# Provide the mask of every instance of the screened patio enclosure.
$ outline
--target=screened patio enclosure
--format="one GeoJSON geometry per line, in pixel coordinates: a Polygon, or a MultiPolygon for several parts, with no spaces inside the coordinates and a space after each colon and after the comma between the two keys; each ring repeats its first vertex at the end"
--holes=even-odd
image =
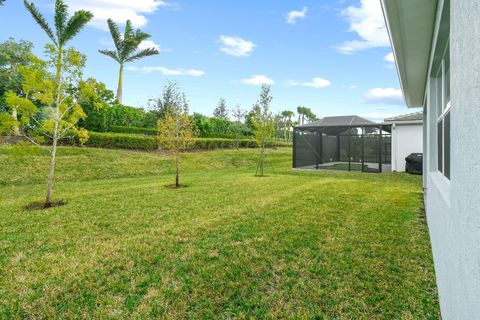
{"type": "Polygon", "coordinates": [[[379,124],[357,116],[337,116],[333,117],[326,117],[311,123],[295,127],[293,138],[293,168],[298,169],[336,170],[370,172],[377,173],[391,171],[391,125],[379,124]]]}

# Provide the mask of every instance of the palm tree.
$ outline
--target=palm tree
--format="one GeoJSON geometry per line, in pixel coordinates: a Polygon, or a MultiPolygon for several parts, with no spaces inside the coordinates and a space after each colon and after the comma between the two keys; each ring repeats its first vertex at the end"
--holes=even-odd
{"type": "Polygon", "coordinates": [[[119,78],[117,92],[117,99],[120,104],[122,103],[122,94],[123,72],[124,64],[130,62],[146,57],[159,54],[158,50],[154,48],[149,48],[138,50],[138,48],[141,42],[151,37],[149,34],[145,33],[138,29],[134,31],[130,20],[127,19],[124,34],[120,33],[118,26],[112,19],[108,19],[108,25],[116,50],[99,50],[99,52],[112,58],[120,64],[119,78]]]}
{"type": "Polygon", "coordinates": [[[306,110],[307,108],[302,106],[298,106],[300,107],[297,107],[298,121],[299,125],[303,125],[304,123],[305,116],[306,114],[306,110]]]}
{"type": "Polygon", "coordinates": [[[68,6],[61,0],[56,0],[55,5],[55,12],[54,19],[55,31],[54,33],[43,16],[32,2],[24,0],[24,4],[26,8],[30,13],[39,26],[43,29],[52,42],[56,49],[55,98],[52,106],[53,112],[53,122],[52,143],[50,167],[47,183],[46,207],[52,205],[53,187],[53,182],[55,170],[56,153],[58,140],[61,135],[59,131],[59,125],[63,116],[60,112],[60,106],[62,102],[62,72],[63,52],[65,44],[79,33],[84,26],[88,23],[93,16],[91,12],[82,10],[75,12],[72,17],[68,20],[68,6]]]}

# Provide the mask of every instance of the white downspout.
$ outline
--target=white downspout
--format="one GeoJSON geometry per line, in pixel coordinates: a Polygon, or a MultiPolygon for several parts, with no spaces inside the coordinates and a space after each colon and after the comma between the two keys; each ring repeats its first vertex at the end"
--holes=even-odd
{"type": "Polygon", "coordinates": [[[392,124],[392,153],[391,157],[392,165],[392,172],[396,172],[397,170],[397,142],[396,125],[394,124],[392,124]]]}

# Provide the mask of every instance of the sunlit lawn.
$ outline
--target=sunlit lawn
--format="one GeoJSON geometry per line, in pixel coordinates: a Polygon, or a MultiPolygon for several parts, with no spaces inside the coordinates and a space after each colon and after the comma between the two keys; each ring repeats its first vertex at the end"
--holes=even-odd
{"type": "Polygon", "coordinates": [[[353,319],[438,319],[438,305],[428,233],[421,212],[421,178],[402,174],[373,174],[326,172],[300,172],[291,170],[291,154],[289,148],[269,152],[266,178],[254,177],[258,150],[196,152],[185,155],[182,167],[187,188],[173,190],[163,187],[173,181],[173,161],[166,155],[108,150],[61,148],[55,190],[56,198],[66,200],[68,205],[44,211],[26,211],[26,204],[43,199],[48,157],[41,153],[35,156],[19,155],[7,147],[0,147],[0,318],[87,318],[92,319],[143,318],[284,318],[353,319]]]}

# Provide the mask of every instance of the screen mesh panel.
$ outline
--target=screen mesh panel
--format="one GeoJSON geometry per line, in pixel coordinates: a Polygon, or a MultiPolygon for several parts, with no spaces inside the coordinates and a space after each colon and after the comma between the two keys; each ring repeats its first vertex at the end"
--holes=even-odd
{"type": "Polygon", "coordinates": [[[297,127],[294,131],[294,143],[293,147],[294,157],[294,168],[313,169],[338,170],[370,172],[377,172],[390,171],[391,153],[391,135],[390,127],[383,126],[381,130],[379,125],[372,127],[348,127],[342,126],[336,127],[332,126],[315,128],[311,127],[297,127]]]}

